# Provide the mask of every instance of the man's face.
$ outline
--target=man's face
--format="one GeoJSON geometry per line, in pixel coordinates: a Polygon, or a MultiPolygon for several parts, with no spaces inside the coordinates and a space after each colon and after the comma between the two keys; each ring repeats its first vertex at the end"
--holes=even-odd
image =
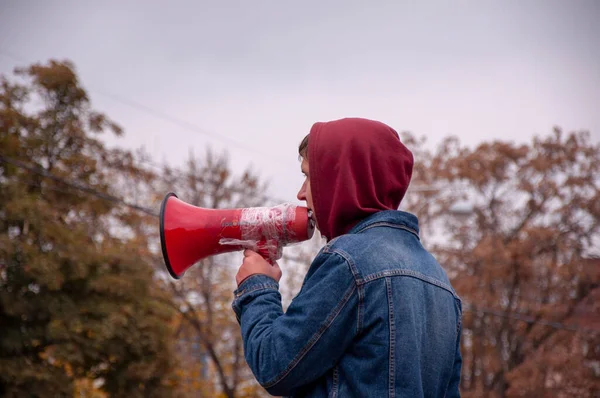
{"type": "Polygon", "coordinates": [[[309,174],[309,164],[308,160],[304,157],[301,164],[301,170],[305,177],[304,182],[297,195],[298,200],[306,201],[308,207],[313,213],[313,220],[317,221],[314,215],[314,210],[311,190],[309,174]]]}

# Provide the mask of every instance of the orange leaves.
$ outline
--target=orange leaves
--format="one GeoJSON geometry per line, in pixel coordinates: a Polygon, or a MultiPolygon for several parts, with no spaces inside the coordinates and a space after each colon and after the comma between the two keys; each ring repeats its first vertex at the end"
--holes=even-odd
{"type": "Polygon", "coordinates": [[[77,77],[74,71],[74,65],[69,61],[61,61],[51,60],[47,65],[35,64],[27,68],[18,68],[14,71],[19,75],[23,75],[33,78],[35,86],[39,87],[41,93],[49,94],[49,98],[58,103],[65,103],[69,102],[80,103],[88,103],[88,98],[87,93],[80,85],[77,77]]]}
{"type": "Polygon", "coordinates": [[[463,360],[463,392],[465,396],[500,395],[508,388],[508,396],[545,396],[548,391],[560,391],[569,397],[574,390],[580,396],[591,396],[588,389],[594,382],[582,355],[600,333],[600,326],[583,320],[597,318],[598,308],[589,299],[600,282],[600,263],[586,257],[599,254],[597,244],[600,240],[600,145],[591,143],[588,132],[574,132],[566,134],[557,127],[550,135],[534,138],[529,145],[498,141],[480,144],[475,149],[463,148],[455,137],[446,139],[437,152],[425,160],[417,178],[424,177],[424,184],[443,187],[437,192],[410,193],[406,197],[415,203],[422,229],[435,233],[439,238],[435,251],[442,264],[449,270],[453,285],[465,303],[464,329],[463,360]],[[452,203],[467,202],[471,211],[458,214],[452,212],[452,203]],[[598,328],[596,334],[574,334],[573,327],[598,328]]]}
{"type": "Polygon", "coordinates": [[[169,323],[173,313],[162,304],[159,285],[153,278],[152,257],[148,255],[149,225],[155,229],[154,219],[137,214],[110,195],[113,191],[129,198],[135,194],[134,188],[150,189],[155,174],[144,172],[138,163],[138,158],[127,151],[109,149],[91,135],[95,130],[114,127],[106,117],[90,109],[87,97],[70,64],[51,61],[46,65],[34,65],[19,72],[28,79],[25,91],[36,94],[37,103],[32,106],[28,98],[6,83],[0,84],[0,152],[4,157],[0,163],[0,319],[2,326],[0,349],[0,389],[10,395],[69,396],[75,389],[96,394],[96,386],[113,396],[127,396],[142,384],[150,396],[169,396],[169,391],[163,388],[163,381],[168,379],[171,364],[169,323]],[[120,182],[129,190],[120,191],[120,182]],[[134,239],[126,234],[134,229],[134,239]]]}

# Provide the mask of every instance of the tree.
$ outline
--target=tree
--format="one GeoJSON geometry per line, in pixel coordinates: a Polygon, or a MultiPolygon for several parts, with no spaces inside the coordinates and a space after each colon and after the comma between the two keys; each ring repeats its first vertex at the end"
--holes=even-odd
{"type": "Polygon", "coordinates": [[[575,324],[575,315],[581,311],[597,315],[597,306],[591,298],[598,297],[600,279],[597,260],[589,260],[600,238],[600,145],[591,143],[587,132],[564,133],[558,127],[548,137],[535,137],[528,146],[499,141],[479,144],[474,150],[461,146],[458,138],[448,137],[434,154],[421,150],[425,160],[422,169],[416,169],[416,184],[422,182],[442,188],[431,191],[408,195],[412,208],[426,213],[429,230],[440,232],[430,243],[440,262],[445,266],[458,293],[464,301],[463,338],[462,342],[463,366],[461,389],[466,397],[495,396],[597,396],[600,390],[597,364],[600,359],[598,347],[600,330],[583,323],[575,324]],[[466,201],[471,209],[458,215],[454,206],[460,201],[466,201]]]}
{"type": "Polygon", "coordinates": [[[24,396],[72,396],[75,390],[89,389],[92,382],[111,396],[172,396],[170,324],[173,313],[164,303],[165,298],[153,277],[144,245],[132,231],[143,226],[143,215],[114,196],[112,177],[126,178],[131,174],[150,180],[154,177],[138,167],[133,154],[127,151],[106,149],[98,135],[109,130],[118,135],[122,129],[104,115],[93,110],[70,62],[51,61],[45,65],[38,64],[15,70],[22,83],[15,83],[2,76],[0,84],[0,395],[9,397],[24,396]]]}
{"type": "MultiPolygon", "coordinates": [[[[244,359],[239,327],[231,307],[235,282],[236,265],[241,264],[241,257],[226,254],[207,258],[187,270],[184,276],[177,281],[167,280],[167,285],[175,299],[171,304],[180,314],[179,338],[182,343],[183,351],[193,354],[196,364],[200,363],[206,368],[198,370],[193,361],[182,370],[183,379],[190,379],[189,391],[194,391],[195,396],[216,397],[255,397],[267,394],[256,382],[244,359]],[[207,373],[205,379],[197,376],[203,372],[207,373]]],[[[258,178],[249,168],[240,176],[231,175],[226,154],[216,155],[209,149],[202,158],[191,155],[184,171],[167,168],[164,174],[161,192],[174,191],[181,200],[196,206],[210,209],[253,207],[265,205],[265,185],[260,183],[258,178]]]]}

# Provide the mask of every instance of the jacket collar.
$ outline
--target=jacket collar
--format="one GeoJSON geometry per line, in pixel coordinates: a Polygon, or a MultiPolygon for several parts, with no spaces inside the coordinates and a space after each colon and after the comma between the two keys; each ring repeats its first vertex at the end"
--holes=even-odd
{"type": "Polygon", "coordinates": [[[418,218],[414,215],[407,212],[396,210],[383,210],[385,211],[380,211],[364,219],[353,227],[348,233],[353,234],[359,233],[366,229],[377,225],[378,224],[391,224],[403,227],[413,231],[418,235],[419,233],[418,218]]]}

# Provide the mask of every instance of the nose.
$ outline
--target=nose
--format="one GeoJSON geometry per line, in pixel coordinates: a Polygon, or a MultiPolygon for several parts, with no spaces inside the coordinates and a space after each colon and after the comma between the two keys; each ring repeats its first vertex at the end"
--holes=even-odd
{"type": "Polygon", "coordinates": [[[306,201],[306,182],[304,182],[297,195],[297,199],[301,201],[306,201]]]}

